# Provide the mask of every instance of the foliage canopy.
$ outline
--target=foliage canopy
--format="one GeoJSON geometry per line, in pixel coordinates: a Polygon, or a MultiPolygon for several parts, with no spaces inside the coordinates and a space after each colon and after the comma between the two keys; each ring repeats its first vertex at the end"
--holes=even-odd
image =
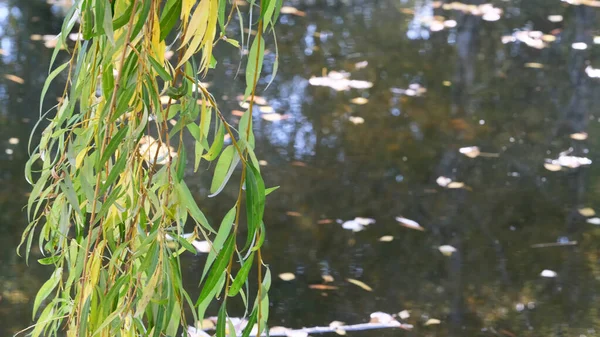
{"type": "Polygon", "coordinates": [[[262,218],[267,194],[254,150],[251,103],[236,129],[228,123],[200,79],[216,64],[212,48],[222,40],[242,50],[249,50],[246,72],[246,97],[253,103],[258,78],[261,73],[265,45],[263,34],[272,30],[281,6],[281,0],[249,1],[249,12],[259,11],[258,20],[247,23],[250,30],[255,25],[256,35],[243,36],[244,20],[237,1],[215,0],[77,0],[65,18],[41,98],[42,103],[51,83],[61,73],[67,73],[67,82],[60,103],[41,115],[37,126],[48,122],[26,166],[26,177],[33,186],[26,208],[30,221],[21,241],[28,256],[36,238],[44,257],[38,263],[55,266],[54,273],[40,289],[34,301],[32,336],[56,336],[63,328],[69,336],[173,336],[187,327],[186,312],[197,324],[214,298],[222,298],[216,335],[225,336],[226,330],[234,331],[227,317],[227,299],[239,295],[246,305],[249,323],[243,332],[247,337],[256,324],[258,336],[264,330],[268,313],[269,272],[261,258],[261,246],[266,235],[262,218]],[[202,161],[217,161],[210,190],[213,197],[219,194],[241,162],[241,178],[237,200],[217,228],[208,222],[185,182],[186,162],[193,157],[195,173],[202,161]],[[209,240],[211,248],[203,271],[200,296],[194,301],[182,285],[180,255],[186,251],[197,253],[192,243],[197,239],[209,240]],[[255,296],[250,295],[247,279],[254,262],[258,271],[258,290],[255,296]],[[240,226],[240,214],[245,207],[248,235],[239,247],[236,239],[240,226]],[[228,24],[239,20],[241,33],[239,41],[226,36],[228,24]],[[188,154],[182,141],[185,133],[194,138],[194,154],[188,154]],[[54,67],[60,50],[66,50],[70,56],[66,63],[54,67]],[[80,39],[73,45],[67,44],[67,38],[75,29],[80,39]],[[183,233],[187,221],[195,223],[192,233],[183,233]],[[177,56],[172,63],[164,54],[171,49],[177,56]],[[235,263],[241,265],[237,274],[233,273],[235,263]],[[232,145],[225,145],[226,133],[232,145]]]}

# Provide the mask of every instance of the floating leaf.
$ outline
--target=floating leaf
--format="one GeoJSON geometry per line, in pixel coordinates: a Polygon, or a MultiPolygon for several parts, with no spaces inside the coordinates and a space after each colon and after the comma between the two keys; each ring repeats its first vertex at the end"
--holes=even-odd
{"type": "Polygon", "coordinates": [[[588,138],[588,134],[585,132],[580,132],[578,133],[574,133],[570,135],[570,138],[576,140],[586,140],[588,138]]]}
{"type": "Polygon", "coordinates": [[[596,214],[594,210],[594,209],[587,207],[586,208],[582,208],[578,209],[579,214],[580,214],[585,217],[591,217],[595,215],[596,214]]]}
{"type": "Polygon", "coordinates": [[[540,274],[540,276],[547,278],[553,278],[557,276],[557,273],[555,271],[547,269],[544,269],[540,274]]]}
{"type": "Polygon", "coordinates": [[[321,276],[324,282],[334,282],[334,278],[330,275],[329,275],[326,274],[321,276]]]}
{"type": "Polygon", "coordinates": [[[384,242],[389,242],[393,241],[394,237],[390,235],[385,235],[387,236],[383,236],[379,238],[379,241],[384,242]]]}
{"type": "Polygon", "coordinates": [[[422,231],[426,230],[424,228],[420,226],[420,224],[413,220],[402,217],[396,217],[396,221],[397,221],[404,227],[421,231],[422,231]]]}
{"type": "Polygon", "coordinates": [[[370,292],[374,290],[369,286],[363,282],[355,279],[349,278],[346,279],[346,280],[351,283],[365,290],[370,292]]]}
{"type": "Polygon", "coordinates": [[[24,79],[18,76],[10,74],[5,74],[4,77],[8,80],[14,82],[18,84],[23,84],[25,83],[24,79]]]}
{"type": "Polygon", "coordinates": [[[309,285],[310,290],[311,289],[322,290],[335,290],[340,289],[336,286],[334,286],[322,284],[313,284],[309,285]]]}
{"type": "Polygon", "coordinates": [[[427,320],[424,324],[426,326],[434,325],[438,325],[442,323],[441,322],[439,319],[431,318],[427,320]]]}
{"type": "Polygon", "coordinates": [[[295,279],[296,277],[293,273],[287,272],[286,273],[282,273],[278,275],[281,280],[286,281],[291,281],[295,279]]]}
{"type": "Polygon", "coordinates": [[[479,147],[475,146],[471,146],[469,147],[463,147],[459,149],[459,152],[470,158],[475,158],[479,156],[481,152],[480,151],[479,147]]]}
{"type": "Polygon", "coordinates": [[[358,97],[351,99],[350,102],[357,105],[363,105],[367,103],[368,103],[369,100],[367,98],[361,97],[358,97]]]}
{"type": "Polygon", "coordinates": [[[454,247],[450,245],[443,245],[439,247],[438,246],[439,251],[444,255],[446,256],[450,256],[458,250],[454,247]]]}

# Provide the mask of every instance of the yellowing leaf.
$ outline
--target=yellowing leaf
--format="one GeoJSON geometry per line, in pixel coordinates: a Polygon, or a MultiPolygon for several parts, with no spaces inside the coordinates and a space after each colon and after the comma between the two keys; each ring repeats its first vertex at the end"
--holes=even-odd
{"type": "Polygon", "coordinates": [[[5,74],[4,77],[8,80],[19,84],[23,84],[25,83],[24,79],[18,76],[10,74],[5,74]]]}
{"type": "Polygon", "coordinates": [[[432,325],[436,325],[441,324],[441,321],[438,319],[433,318],[429,319],[424,325],[427,326],[432,325]]]}
{"type": "Polygon", "coordinates": [[[559,171],[563,168],[559,165],[550,163],[544,163],[544,167],[548,170],[554,172],[559,171]]]}
{"type": "Polygon", "coordinates": [[[594,209],[587,207],[585,208],[580,208],[578,211],[582,216],[587,217],[591,217],[595,215],[596,214],[594,210],[594,209]]]}
{"type": "Polygon", "coordinates": [[[334,278],[330,275],[322,275],[322,278],[324,282],[334,282],[334,278]]]}
{"type": "Polygon", "coordinates": [[[441,253],[446,256],[450,256],[458,250],[454,247],[449,245],[443,245],[438,248],[441,253]]]}
{"type": "Polygon", "coordinates": [[[380,237],[379,241],[384,242],[389,242],[393,241],[394,237],[390,235],[388,235],[380,237]]]}
{"type": "Polygon", "coordinates": [[[349,278],[346,279],[346,280],[351,283],[365,290],[370,292],[374,290],[369,286],[363,282],[355,279],[349,278]]]}
{"type": "Polygon", "coordinates": [[[476,146],[471,146],[469,147],[464,147],[459,149],[459,152],[470,158],[475,158],[479,156],[480,155],[480,151],[478,147],[476,146]]]}
{"type": "Polygon", "coordinates": [[[578,133],[574,133],[570,135],[570,138],[576,140],[586,140],[588,138],[588,134],[585,132],[580,132],[578,133]]]}
{"type": "Polygon", "coordinates": [[[369,100],[367,98],[361,97],[358,97],[351,99],[350,102],[357,105],[363,105],[367,103],[368,103],[369,100]]]}
{"type": "Polygon", "coordinates": [[[282,279],[284,281],[291,281],[295,279],[296,277],[293,273],[287,272],[286,273],[282,273],[278,275],[280,279],[282,279]]]}

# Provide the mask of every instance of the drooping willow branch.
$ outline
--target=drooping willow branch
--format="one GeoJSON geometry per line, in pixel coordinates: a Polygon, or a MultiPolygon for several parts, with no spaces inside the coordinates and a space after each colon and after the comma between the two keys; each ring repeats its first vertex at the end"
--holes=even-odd
{"type": "MultiPolygon", "coordinates": [[[[223,336],[228,325],[227,298],[239,295],[251,309],[244,335],[248,336],[256,323],[259,334],[266,326],[270,274],[261,257],[265,226],[262,221],[267,193],[254,150],[251,103],[235,131],[221,114],[213,97],[199,81],[216,63],[212,51],[217,42],[224,41],[239,48],[240,43],[226,35],[235,12],[242,28],[244,19],[236,1],[220,0],[77,0],[65,19],[41,99],[42,103],[50,83],[64,71],[68,75],[64,93],[26,166],[26,176],[33,185],[27,208],[30,222],[23,235],[22,243],[28,257],[35,238],[44,257],[37,261],[55,267],[54,272],[35,297],[33,336],[57,336],[59,331],[66,330],[67,336],[173,336],[187,325],[184,311],[191,311],[195,322],[202,319],[209,304],[223,294],[217,329],[217,336],[223,336]],[[241,175],[238,198],[218,227],[211,225],[185,182],[187,163],[192,159],[195,173],[202,163],[216,161],[211,187],[211,197],[220,193],[241,160],[241,175]],[[211,247],[201,278],[201,294],[194,302],[183,285],[179,256],[186,251],[195,252],[192,242],[198,238],[211,241],[211,247]],[[256,259],[258,270],[258,289],[253,305],[245,283],[256,259]],[[246,208],[247,233],[243,245],[238,246],[240,214],[246,208]],[[66,38],[78,23],[77,34],[83,38],[71,47],[66,38]],[[68,62],[53,68],[63,48],[70,54],[68,62]],[[177,60],[173,64],[164,55],[171,45],[177,49],[177,60]],[[193,157],[183,143],[184,133],[193,137],[193,157]],[[186,224],[195,226],[191,235],[183,235],[186,224]],[[225,133],[229,135],[232,145],[225,145],[225,133]],[[236,275],[232,274],[236,261],[240,266],[236,275]]],[[[262,67],[265,45],[262,34],[276,23],[282,0],[250,0],[249,11],[258,11],[257,34],[251,44],[246,69],[246,96],[253,103],[262,67]]]]}

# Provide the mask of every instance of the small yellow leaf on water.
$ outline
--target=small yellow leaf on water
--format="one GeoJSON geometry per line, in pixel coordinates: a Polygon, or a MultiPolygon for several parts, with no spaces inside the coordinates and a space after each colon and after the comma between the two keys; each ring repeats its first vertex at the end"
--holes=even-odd
{"type": "Polygon", "coordinates": [[[449,81],[446,80],[442,82],[443,85],[448,87],[452,85],[453,84],[449,81]]]}
{"type": "Polygon", "coordinates": [[[379,240],[379,241],[384,242],[389,242],[393,241],[394,237],[390,235],[385,235],[387,236],[382,236],[379,240]]]}
{"type": "Polygon", "coordinates": [[[443,245],[438,248],[441,253],[446,256],[450,256],[455,252],[458,250],[454,247],[449,245],[443,245]]]}
{"type": "Polygon", "coordinates": [[[452,182],[447,185],[447,188],[452,189],[459,189],[464,187],[466,185],[462,182],[452,182]]]}
{"type": "Polygon", "coordinates": [[[10,137],[12,138],[9,138],[9,144],[14,145],[20,144],[19,143],[19,139],[14,137],[10,137]]]}
{"type": "Polygon", "coordinates": [[[287,14],[299,16],[305,16],[305,12],[301,11],[296,8],[289,6],[283,6],[282,8],[281,6],[280,13],[283,14],[287,14]]]}
{"type": "Polygon", "coordinates": [[[594,210],[594,209],[587,207],[586,208],[582,208],[578,210],[581,215],[585,217],[591,217],[595,215],[596,214],[594,210]]]}
{"type": "Polygon", "coordinates": [[[588,138],[588,134],[585,132],[580,132],[578,133],[574,133],[570,135],[570,138],[576,140],[586,140],[588,138]]]}
{"type": "Polygon", "coordinates": [[[396,217],[396,221],[397,221],[404,227],[421,231],[422,231],[426,230],[424,228],[420,226],[420,224],[413,220],[402,217],[396,217]]]}
{"type": "Polygon", "coordinates": [[[554,172],[559,171],[563,168],[559,165],[550,163],[544,163],[544,167],[548,170],[554,172]]]}
{"type": "Polygon", "coordinates": [[[374,290],[369,286],[363,282],[361,281],[349,278],[346,279],[346,280],[351,283],[362,288],[363,289],[370,292],[374,290]]]}
{"type": "Polygon", "coordinates": [[[350,122],[357,125],[359,124],[363,124],[365,122],[364,118],[355,116],[352,116],[348,118],[350,122]]]}
{"type": "Polygon", "coordinates": [[[363,97],[357,97],[350,100],[350,102],[354,104],[360,105],[364,105],[364,104],[368,103],[368,99],[363,97]]]}
{"type": "Polygon", "coordinates": [[[432,318],[428,320],[424,325],[426,326],[433,325],[437,325],[441,323],[442,322],[438,319],[432,318]]]}
{"type": "Polygon", "coordinates": [[[334,278],[330,275],[322,275],[322,278],[324,282],[334,282],[334,278]]]}
{"type": "Polygon", "coordinates": [[[23,84],[26,82],[22,78],[15,75],[9,74],[4,75],[4,76],[6,79],[19,84],[23,84]]]}
{"type": "Polygon", "coordinates": [[[410,316],[410,312],[408,310],[404,310],[400,312],[399,311],[398,316],[399,318],[404,320],[409,318],[410,316]]]}
{"type": "Polygon", "coordinates": [[[540,63],[532,62],[528,62],[530,63],[525,63],[524,67],[525,66],[527,68],[537,69],[541,69],[544,68],[544,65],[540,63]]]}
{"type": "Polygon", "coordinates": [[[279,278],[284,281],[291,281],[295,279],[297,277],[292,273],[286,272],[288,273],[283,273],[279,274],[279,278]]]}
{"type": "Polygon", "coordinates": [[[561,15],[549,15],[548,18],[549,21],[554,23],[563,21],[563,16],[561,15]]]}
{"type": "Polygon", "coordinates": [[[266,113],[273,113],[275,112],[274,108],[273,108],[270,106],[260,106],[259,110],[261,111],[259,112],[266,113]]]}
{"type": "Polygon", "coordinates": [[[463,147],[459,149],[459,152],[470,158],[475,158],[479,156],[481,152],[480,153],[480,149],[476,146],[471,146],[469,147],[463,147]]]}

